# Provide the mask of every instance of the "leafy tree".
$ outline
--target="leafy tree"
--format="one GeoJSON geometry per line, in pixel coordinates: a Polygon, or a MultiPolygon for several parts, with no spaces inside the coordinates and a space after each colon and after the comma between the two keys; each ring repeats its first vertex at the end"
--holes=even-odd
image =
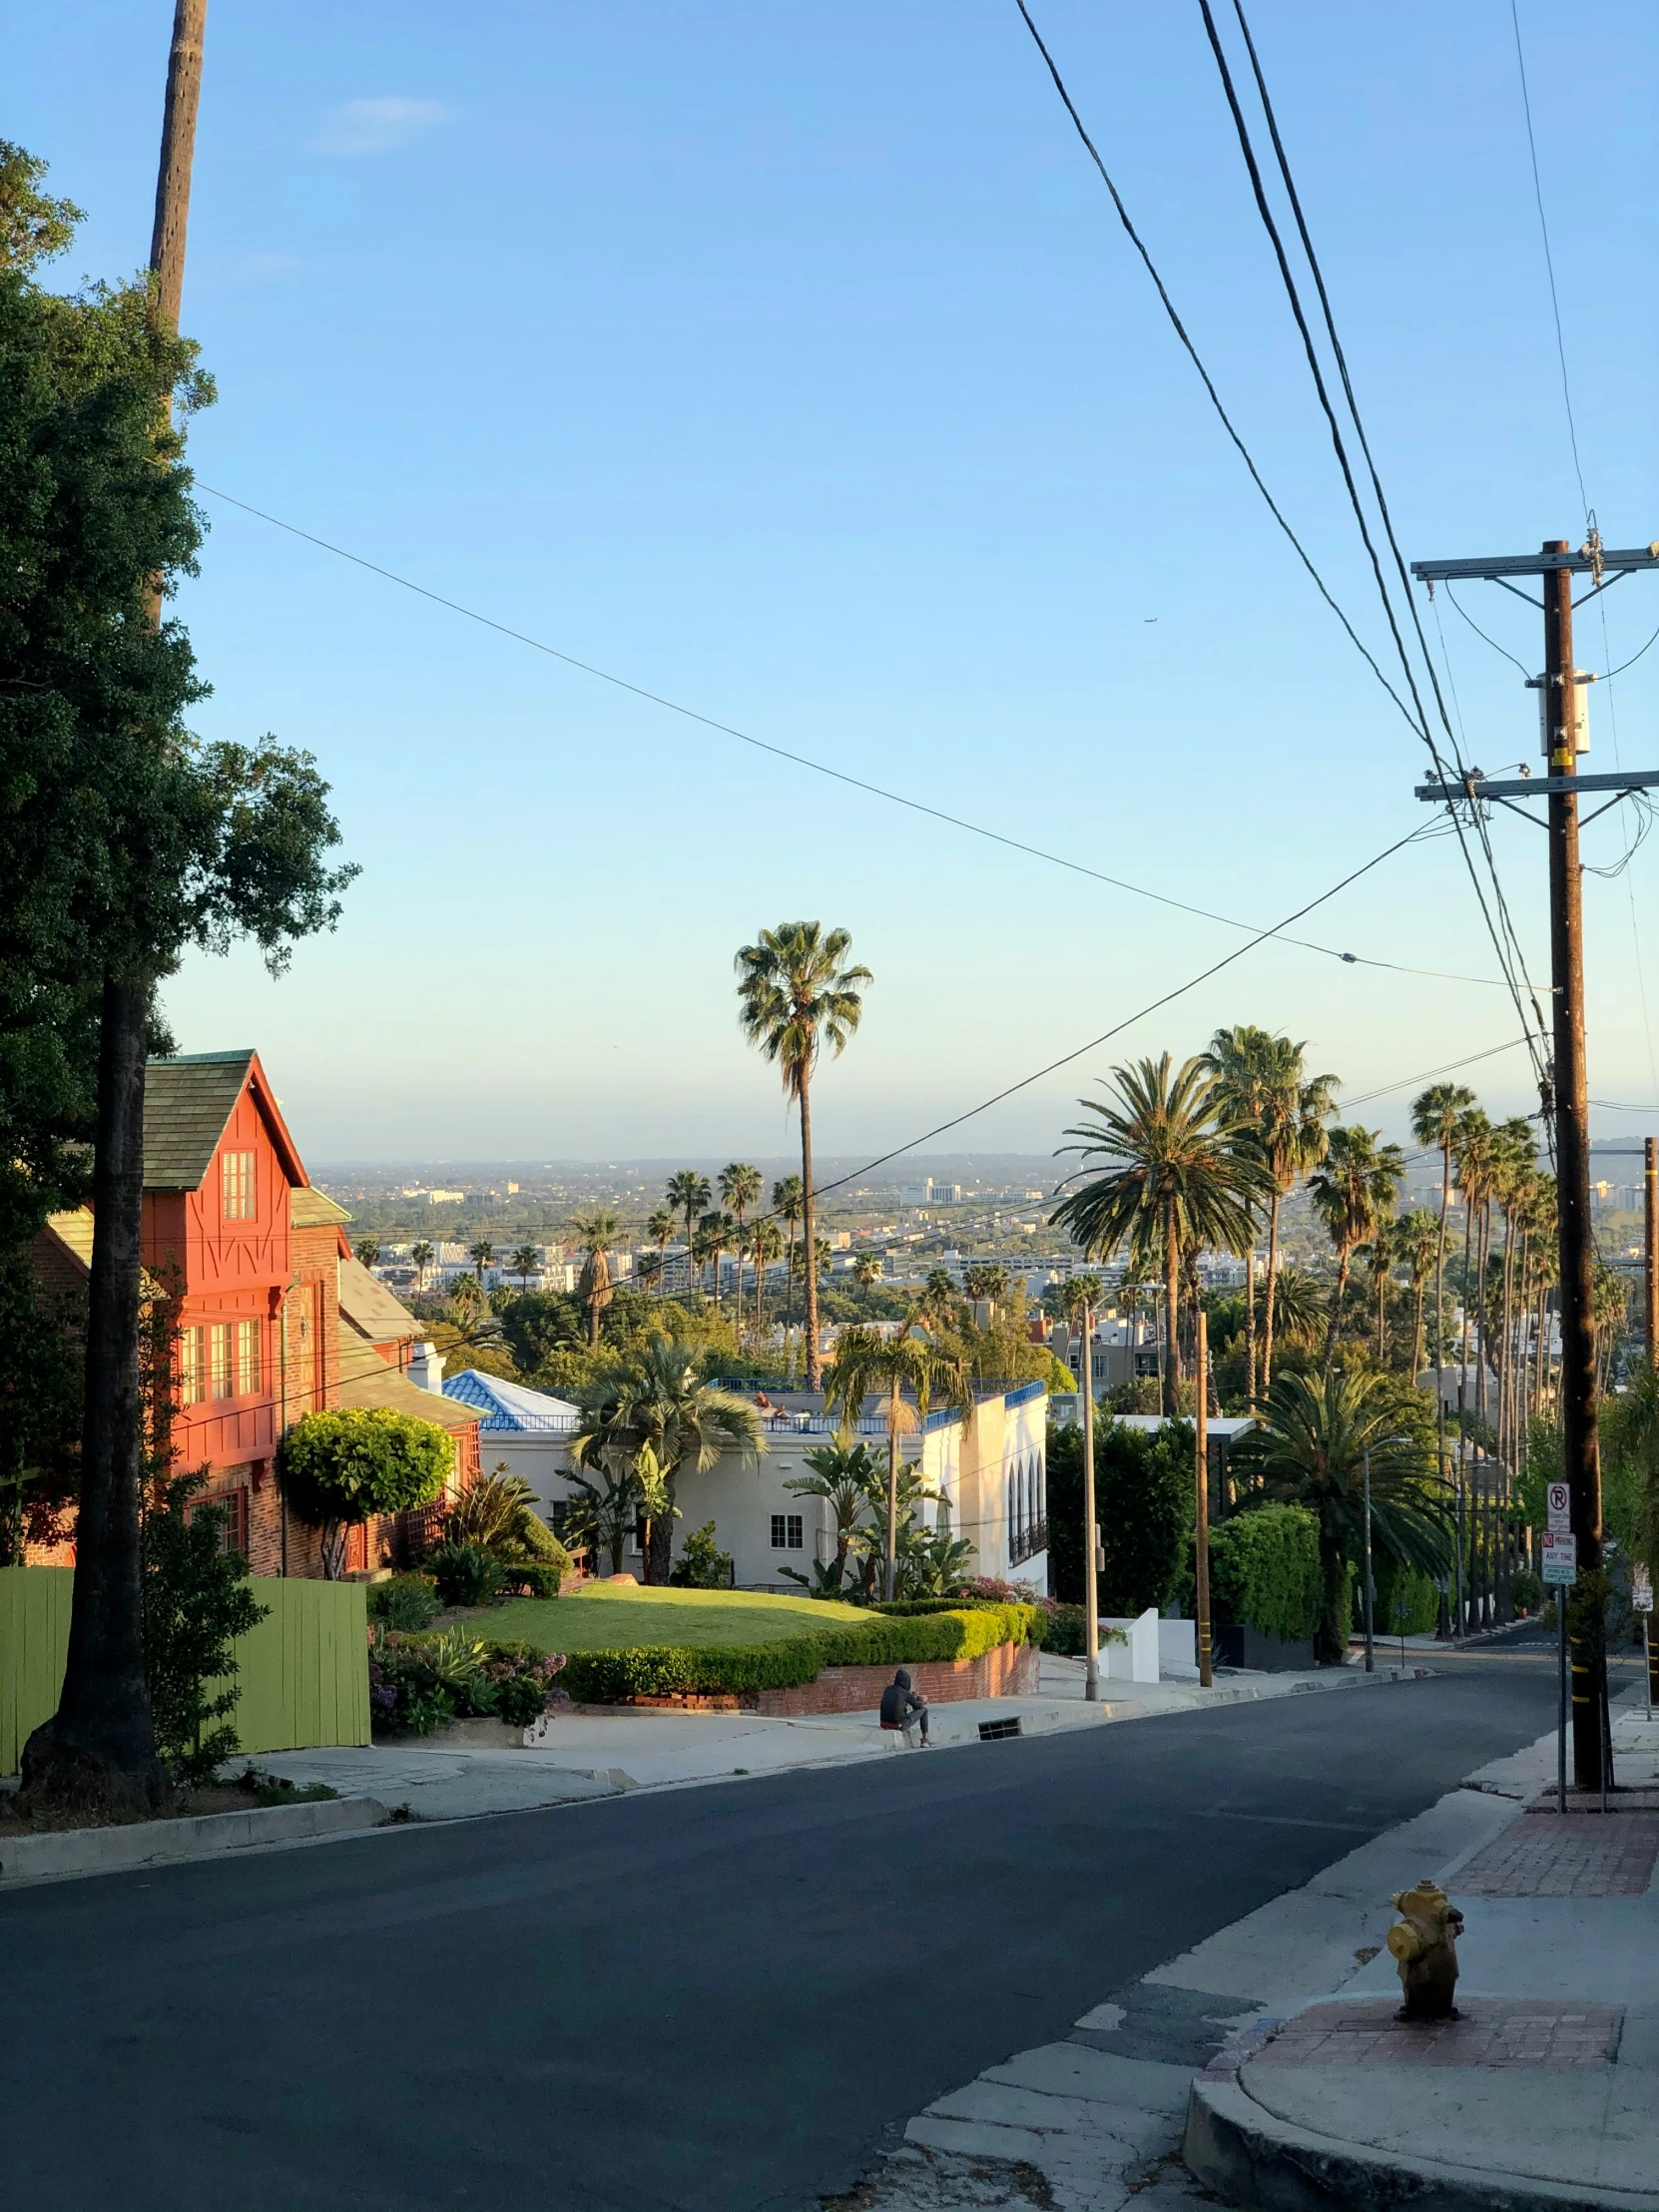
{"type": "Polygon", "coordinates": [[[1174,1070],[1167,1054],[1115,1070],[1110,1102],[1080,1101],[1093,1120],[1066,1132],[1081,1141],[1070,1150],[1107,1163],[1106,1171],[1062,1200],[1052,1216],[1093,1259],[1108,1259],[1125,1246],[1142,1262],[1162,1259],[1167,1343],[1164,1370],[1164,1410],[1173,1416],[1178,1406],[1182,1371],[1177,1326],[1183,1255],[1211,1246],[1234,1251],[1251,1235],[1249,1207],[1267,1191],[1268,1175],[1260,1155],[1237,1148],[1228,1094],[1196,1057],[1174,1070]]]}
{"type": "Polygon", "coordinates": [[[802,1223],[808,1261],[806,1289],[807,1380],[809,1388],[819,1389],[824,1372],[819,1342],[817,1245],[812,1155],[811,1081],[825,1043],[838,1056],[859,1024],[862,1008],[861,988],[874,979],[862,965],[843,965],[851,938],[843,928],[825,932],[817,921],[783,922],[738,951],[740,1018],[746,1037],[780,1068],[785,1094],[799,1109],[802,1149],[802,1223]]]}
{"type": "MultiPolygon", "coordinates": [[[[1096,1512],[1105,1559],[1097,1589],[1102,1615],[1130,1618],[1167,1602],[1179,1576],[1194,1517],[1194,1440],[1190,1422],[1167,1422],[1153,1437],[1113,1419],[1098,1420],[1095,1435],[1096,1512]]],[[[1084,1602],[1083,1526],[1084,1522],[1083,1439],[1081,1425],[1049,1426],[1046,1468],[1051,1589],[1064,1603],[1084,1602]]]]}
{"type": "MultiPolygon", "coordinates": [[[[139,1373],[143,1099],[157,985],[192,947],[216,951],[251,936],[279,973],[295,939],[332,925],[350,872],[324,864],[338,833],[311,757],[276,745],[205,744],[186,727],[185,712],[205,695],[183,627],[156,614],[194,564],[201,534],[176,420],[212,398],[192,345],[176,336],[151,279],[58,296],[34,281],[34,263],[63,238],[68,205],[40,199],[38,164],[9,150],[0,200],[0,571],[7,579],[0,621],[0,758],[4,758],[8,866],[0,886],[0,996],[20,992],[32,1017],[67,1012],[72,1049],[96,1016],[98,1071],[93,1173],[95,1240],[87,1323],[87,1382],[71,1634],[59,1710],[26,1745],[22,1769],[31,1795],[79,1803],[152,1803],[166,1790],[143,1680],[139,1373]]],[[[36,1054],[37,1098],[55,1086],[72,1115],[84,1113],[85,1071],[60,1053],[36,1054]]]]}
{"type": "Polygon", "coordinates": [[[871,1328],[855,1326],[842,1331],[825,1385],[826,1412],[838,1408],[846,1428],[859,1417],[866,1394],[877,1393],[885,1397],[882,1412],[889,1438],[885,1511],[885,1598],[893,1598],[897,1539],[900,1437],[921,1427],[935,1397],[943,1400],[957,1415],[964,1431],[972,1418],[973,1400],[962,1363],[926,1341],[903,1332],[888,1340],[871,1328]],[[915,1398],[914,1407],[905,1400],[906,1389],[915,1398]]]}
{"type": "Polygon", "coordinates": [[[166,1480],[143,1514],[143,1642],[145,1673],[159,1752],[176,1781],[193,1787],[211,1781],[218,1764],[234,1757],[242,1746],[231,1718],[239,1699],[234,1641],[269,1615],[250,1589],[248,1560],[240,1551],[224,1549],[227,1507],[195,1501],[206,1477],[192,1472],[166,1480]]]}
{"type": "Polygon", "coordinates": [[[84,1305],[67,1301],[56,1308],[43,1296],[25,1252],[0,1252],[0,1567],[22,1564],[26,1542],[56,1542],[65,1533],[62,1515],[74,1497],[77,1484],[84,1387],[84,1305]]]}
{"type": "Polygon", "coordinates": [[[608,1251],[619,1235],[619,1221],[608,1209],[596,1208],[586,1214],[572,1218],[571,1228],[582,1244],[585,1256],[577,1293],[587,1311],[589,1349],[598,1346],[602,1315],[614,1297],[608,1251]]]}
{"type": "Polygon", "coordinates": [[[1327,1369],[1319,1378],[1287,1372],[1274,1380],[1259,1428],[1236,1439],[1229,1468],[1252,1485],[1244,1499],[1305,1505],[1318,1517],[1325,1602],[1315,1647],[1321,1664],[1340,1664],[1347,1650],[1348,1625],[1344,1608],[1346,1567],[1364,1557],[1364,1474],[1369,1452],[1375,1550],[1401,1566],[1432,1574],[1442,1569],[1447,1556],[1446,1526],[1428,1412],[1414,1388],[1373,1369],[1327,1369]]]}
{"type": "Polygon", "coordinates": [[[321,1529],[324,1576],[336,1580],[344,1570],[346,1529],[372,1517],[430,1505],[441,1493],[454,1465],[454,1447],[448,1432],[437,1423],[382,1408],[337,1408],[308,1413],[283,1435],[277,1446],[276,1471],[288,1507],[302,1523],[321,1529]]]}
{"type": "Polygon", "coordinates": [[[646,1581],[658,1585],[668,1580],[678,1477],[687,1464],[706,1470],[725,1449],[737,1449],[748,1462],[768,1448],[758,1412],[746,1399],[713,1386],[699,1376],[696,1345],[655,1332],[642,1350],[606,1361],[580,1394],[584,1421],[570,1448],[574,1465],[632,1477],[647,1522],[646,1581]]]}

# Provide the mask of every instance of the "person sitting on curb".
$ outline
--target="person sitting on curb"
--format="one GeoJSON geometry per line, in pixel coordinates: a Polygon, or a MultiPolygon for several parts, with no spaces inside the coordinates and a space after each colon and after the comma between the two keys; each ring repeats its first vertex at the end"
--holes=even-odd
{"type": "Polygon", "coordinates": [[[893,1682],[884,1689],[880,1703],[880,1726],[885,1731],[902,1732],[907,1747],[916,1748],[916,1733],[919,1726],[920,1748],[928,1745],[928,1710],[926,1700],[912,1689],[909,1673],[902,1668],[896,1671],[893,1682]]]}

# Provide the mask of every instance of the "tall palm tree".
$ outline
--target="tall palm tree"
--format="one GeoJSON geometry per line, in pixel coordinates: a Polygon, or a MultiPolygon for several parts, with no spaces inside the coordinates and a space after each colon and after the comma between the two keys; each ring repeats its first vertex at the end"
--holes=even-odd
{"type": "Polygon", "coordinates": [[[712,1193],[708,1179],[693,1169],[679,1171],[670,1178],[666,1190],[667,1205],[684,1218],[689,1290],[700,1290],[700,1279],[693,1249],[693,1221],[710,1205],[712,1193]]]}
{"type": "Polygon", "coordinates": [[[747,1465],[769,1448],[759,1413],[747,1400],[703,1381],[696,1371],[694,1347],[654,1330],[644,1349],[608,1361],[578,1395],[583,1421],[570,1446],[577,1466],[632,1473],[647,1522],[644,1564],[648,1584],[668,1582],[678,1475],[689,1464],[704,1472],[726,1449],[737,1449],[747,1465]]]}
{"type": "Polygon", "coordinates": [[[756,1267],[755,1329],[758,1341],[764,1328],[764,1296],[767,1271],[785,1251],[784,1235],[775,1220],[763,1216],[755,1223],[751,1232],[751,1245],[756,1267]]]}
{"type": "Polygon", "coordinates": [[[1331,1132],[1326,1161],[1309,1182],[1315,1206],[1337,1250],[1338,1273],[1328,1324],[1323,1370],[1329,1376],[1334,1361],[1345,1294],[1354,1252],[1371,1242],[1381,1223],[1392,1209],[1392,1196],[1404,1174],[1404,1158],[1398,1146],[1379,1143],[1379,1133],[1355,1125],[1331,1132]]]}
{"type": "Polygon", "coordinates": [[[1261,1427],[1240,1437],[1230,1455],[1230,1470],[1255,1486],[1244,1503],[1294,1502],[1312,1509],[1318,1522],[1324,1601],[1315,1652],[1320,1664],[1341,1664],[1347,1651],[1348,1624],[1343,1615],[1346,1564],[1365,1562],[1365,1471],[1369,1454],[1374,1546],[1385,1559],[1429,1575],[1443,1571],[1447,1553],[1446,1522],[1432,1445],[1406,1391],[1387,1375],[1344,1368],[1317,1378],[1292,1372],[1277,1378],[1267,1396],[1261,1427]]]}
{"type": "Polygon", "coordinates": [[[881,1256],[873,1252],[866,1251],[855,1255],[851,1270],[854,1281],[860,1289],[868,1289],[879,1280],[882,1270],[881,1256]]]}
{"type": "Polygon", "coordinates": [[[842,1330],[825,1384],[826,1412],[839,1408],[844,1429],[849,1431],[868,1393],[881,1393],[888,1438],[884,1596],[893,1599],[897,1537],[899,1438],[923,1424],[935,1395],[949,1405],[965,1430],[972,1418],[973,1399],[964,1365],[925,1340],[910,1336],[908,1323],[896,1338],[887,1339],[874,1329],[860,1325],[842,1330]],[[916,1398],[913,1408],[903,1396],[907,1389],[916,1398]]]}
{"type": "Polygon", "coordinates": [[[380,1246],[377,1238],[372,1235],[363,1235],[356,1240],[354,1251],[355,1259],[365,1268],[371,1270],[377,1265],[380,1257],[380,1246]]]}
{"type": "Polygon", "coordinates": [[[916,1310],[916,1319],[934,1335],[953,1332],[959,1327],[961,1319],[961,1298],[954,1279],[948,1270],[940,1266],[929,1271],[916,1310]]]}
{"type": "Polygon", "coordinates": [[[702,1216],[697,1232],[702,1257],[713,1264],[713,1296],[717,1314],[722,1310],[722,1263],[725,1252],[733,1247],[737,1233],[736,1225],[731,1215],[718,1208],[702,1216]]]}
{"type": "Polygon", "coordinates": [[[1162,1260],[1167,1347],[1162,1403],[1168,1416],[1178,1412],[1181,1360],[1177,1329],[1183,1254],[1209,1246],[1234,1250],[1250,1233],[1250,1207],[1267,1194],[1267,1169],[1260,1156],[1239,1150],[1222,1087],[1195,1056],[1173,1071],[1169,1053],[1114,1070],[1110,1102],[1079,1101],[1093,1120],[1065,1132],[1081,1141],[1068,1149],[1108,1164],[1104,1172],[1063,1199],[1052,1216],[1093,1259],[1108,1259],[1127,1244],[1134,1258],[1162,1260]]]}
{"type": "Polygon", "coordinates": [[[1457,1182],[1463,1200],[1465,1227],[1463,1266],[1463,1323],[1460,1335],[1460,1366],[1465,1399],[1471,1311],[1476,1325],[1476,1396],[1479,1409],[1483,1411],[1486,1353],[1484,1318],[1484,1285],[1477,1280],[1480,1272],[1479,1249],[1476,1234],[1483,1208],[1488,1201],[1495,1154],[1495,1132],[1485,1112],[1476,1106],[1460,1115],[1454,1137],[1457,1182]]]}
{"type": "Polygon", "coordinates": [[[1472,1091],[1461,1085],[1439,1083],[1424,1090],[1411,1105],[1411,1127],[1413,1139],[1420,1146],[1442,1152],[1442,1191],[1435,1267],[1436,1315],[1435,1365],[1437,1390],[1445,1357],[1444,1266],[1447,1217],[1450,1203],[1452,1149],[1459,1120],[1476,1102],[1472,1091]]]}
{"type": "Polygon", "coordinates": [[[645,1226],[647,1236],[656,1249],[655,1279],[661,1288],[666,1272],[666,1248],[673,1235],[675,1224],[675,1215],[665,1206],[656,1208],[648,1217],[645,1226]]]}
{"type": "Polygon", "coordinates": [[[774,1216],[785,1223],[788,1241],[788,1297],[793,1302],[794,1293],[796,1232],[802,1218],[804,1195],[802,1177],[793,1175],[774,1182],[771,1201],[774,1216]]]}
{"type": "Polygon", "coordinates": [[[617,1217],[606,1209],[597,1208],[584,1215],[572,1217],[570,1229],[584,1247],[585,1257],[576,1293],[587,1307],[590,1348],[598,1348],[602,1313],[615,1299],[607,1250],[616,1240],[620,1229],[617,1217]]]}
{"type": "Polygon", "coordinates": [[[863,987],[874,979],[867,967],[843,964],[851,941],[845,929],[823,930],[818,921],[783,922],[738,951],[740,1018],[746,1037],[780,1068],[785,1093],[799,1109],[802,1147],[802,1221],[807,1254],[806,1318],[808,1387],[819,1388],[824,1369],[819,1345],[817,1271],[811,1261],[817,1235],[812,1161],[811,1084],[824,1044],[837,1057],[859,1025],[863,987]]]}
{"type": "Polygon", "coordinates": [[[739,1261],[736,1304],[736,1326],[740,1347],[743,1333],[743,1258],[746,1241],[745,1226],[747,1212],[759,1201],[762,1189],[762,1178],[760,1169],[745,1163],[733,1162],[722,1171],[718,1180],[721,1197],[736,1223],[736,1245],[739,1261]]]}
{"type": "Polygon", "coordinates": [[[522,1292],[527,1291],[529,1277],[538,1271],[541,1264],[540,1255],[537,1248],[524,1243],[514,1250],[507,1264],[507,1271],[519,1279],[522,1292]]]}
{"type": "Polygon", "coordinates": [[[480,1238],[468,1247],[468,1257],[472,1261],[480,1292],[484,1290],[485,1270],[496,1260],[494,1246],[486,1239],[480,1238]]]}
{"type": "Polygon", "coordinates": [[[1003,1302],[1008,1294],[1009,1270],[998,1262],[976,1262],[966,1270],[963,1287],[968,1300],[993,1304],[1003,1302]]]}
{"type": "Polygon", "coordinates": [[[1414,1381],[1422,1369],[1424,1357],[1424,1309],[1426,1285],[1433,1272],[1437,1247],[1437,1224],[1433,1215],[1422,1209],[1412,1209],[1394,1224],[1393,1247],[1396,1260],[1407,1269],[1414,1305],[1411,1374],[1414,1381]]]}
{"type": "Polygon", "coordinates": [[[417,1271],[417,1283],[419,1292],[423,1295],[426,1287],[426,1275],[435,1258],[434,1246],[428,1240],[419,1240],[411,1248],[411,1260],[417,1271]]]}
{"type": "Polygon", "coordinates": [[[1325,1158],[1329,1140],[1328,1125],[1336,1111],[1337,1077],[1328,1073],[1310,1077],[1304,1071],[1304,1045],[1286,1042],[1282,1050],[1281,1079],[1271,1088],[1264,1109],[1260,1135],[1270,1174],[1268,1275],[1263,1334],[1263,1389],[1272,1384],[1276,1324],[1280,1300],[1279,1275],[1280,1220],[1283,1203],[1303,1176],[1312,1172],[1325,1158]]]}

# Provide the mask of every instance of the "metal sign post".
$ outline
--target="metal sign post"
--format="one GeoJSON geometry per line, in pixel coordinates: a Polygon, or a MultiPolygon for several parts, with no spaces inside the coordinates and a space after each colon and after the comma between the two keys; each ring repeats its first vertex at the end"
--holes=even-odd
{"type": "MultiPolygon", "coordinates": [[[[1561,1815],[1565,1815],[1567,1729],[1568,1725],[1568,1672],[1567,1591],[1577,1583],[1575,1535],[1552,1526],[1541,1537],[1541,1578],[1544,1585],[1555,1589],[1559,1634],[1558,1746],[1558,1804],[1561,1815]]],[[[1570,1491],[1567,1483],[1559,1482],[1548,1485],[1547,1504],[1551,1521],[1570,1512],[1570,1491]]]]}

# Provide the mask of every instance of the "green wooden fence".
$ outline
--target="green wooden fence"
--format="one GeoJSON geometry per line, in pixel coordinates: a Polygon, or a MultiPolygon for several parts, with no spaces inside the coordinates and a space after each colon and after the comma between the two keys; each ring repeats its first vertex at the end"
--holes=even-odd
{"type": "MultiPolygon", "coordinates": [[[[265,1619],[237,1642],[239,1703],[233,1718],[244,1752],[257,1753],[330,1745],[366,1745],[370,1742],[364,1585],[254,1577],[252,1591],[268,1612],[265,1619]]],[[[12,1567],[0,1569],[0,1775],[15,1773],[26,1737],[57,1707],[68,1643],[73,1569],[12,1567]]]]}

